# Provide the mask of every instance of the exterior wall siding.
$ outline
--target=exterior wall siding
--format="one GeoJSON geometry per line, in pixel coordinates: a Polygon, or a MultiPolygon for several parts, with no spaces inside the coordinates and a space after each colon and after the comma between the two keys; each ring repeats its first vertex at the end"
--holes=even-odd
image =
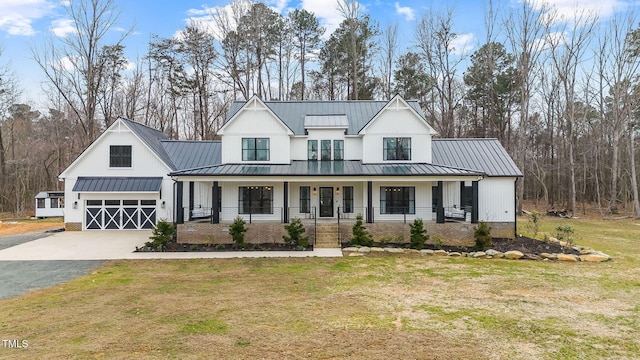
{"type": "Polygon", "coordinates": [[[515,178],[505,178],[487,177],[478,183],[479,199],[479,221],[484,221],[490,223],[494,223],[505,222],[512,223],[516,221],[515,210],[515,178]]]}

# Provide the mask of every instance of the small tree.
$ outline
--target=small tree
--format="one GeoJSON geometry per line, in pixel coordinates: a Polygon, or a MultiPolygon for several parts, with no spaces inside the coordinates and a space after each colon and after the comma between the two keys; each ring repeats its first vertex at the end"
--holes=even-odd
{"type": "Polygon", "coordinates": [[[570,248],[573,246],[574,238],[574,230],[572,226],[570,225],[562,225],[564,226],[559,226],[556,228],[557,234],[557,239],[565,242],[564,246],[566,247],[564,248],[570,248]]]}
{"type": "Polygon", "coordinates": [[[282,237],[285,243],[298,247],[308,247],[308,237],[302,235],[307,231],[302,223],[301,219],[296,217],[292,219],[291,224],[285,225],[285,229],[288,233],[288,236],[284,236],[282,237]]]}
{"type": "Polygon", "coordinates": [[[238,216],[234,220],[233,224],[229,227],[229,233],[232,237],[235,244],[244,247],[244,236],[248,229],[245,225],[246,223],[242,217],[238,216]]]}
{"type": "Polygon", "coordinates": [[[164,251],[166,248],[170,240],[172,240],[175,233],[175,228],[173,224],[166,221],[159,221],[154,227],[152,232],[152,236],[148,237],[153,241],[144,244],[149,247],[157,250],[164,251]]]}
{"type": "Polygon", "coordinates": [[[491,228],[484,222],[480,222],[477,227],[474,228],[475,249],[481,251],[485,250],[492,246],[492,238],[490,232],[491,228]]]}
{"type": "Polygon", "coordinates": [[[371,236],[366,229],[363,224],[363,218],[361,214],[358,214],[356,218],[356,222],[352,228],[352,236],[351,243],[352,245],[369,246],[373,246],[373,240],[371,236]]]}
{"type": "Polygon", "coordinates": [[[419,249],[417,250],[423,249],[426,242],[429,238],[422,219],[418,218],[410,225],[410,247],[414,249],[419,249]]]}
{"type": "Polygon", "coordinates": [[[541,216],[537,211],[533,210],[530,215],[528,226],[533,233],[533,237],[535,238],[536,237],[538,232],[539,232],[539,228],[540,224],[541,216]]]}

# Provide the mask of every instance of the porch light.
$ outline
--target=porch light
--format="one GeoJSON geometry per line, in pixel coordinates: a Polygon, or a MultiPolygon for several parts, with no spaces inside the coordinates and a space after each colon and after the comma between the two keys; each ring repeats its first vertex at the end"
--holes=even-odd
{"type": "Polygon", "coordinates": [[[318,193],[317,192],[316,186],[315,188],[314,186],[312,191],[314,195],[318,193]]]}
{"type": "Polygon", "coordinates": [[[73,204],[73,209],[77,209],[78,207],[78,203],[76,200],[73,204]]]}
{"type": "Polygon", "coordinates": [[[162,201],[161,203],[161,207],[163,210],[166,206],[165,201],[162,201]]]}
{"type": "Polygon", "coordinates": [[[336,187],[336,194],[340,194],[340,187],[336,187]]]}

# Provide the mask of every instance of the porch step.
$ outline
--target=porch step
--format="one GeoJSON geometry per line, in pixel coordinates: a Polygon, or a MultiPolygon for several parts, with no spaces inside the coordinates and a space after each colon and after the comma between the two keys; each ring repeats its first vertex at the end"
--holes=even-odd
{"type": "Polygon", "coordinates": [[[316,229],[316,237],[315,248],[339,248],[340,246],[338,239],[338,229],[337,224],[332,223],[328,223],[324,224],[318,223],[316,229]]]}

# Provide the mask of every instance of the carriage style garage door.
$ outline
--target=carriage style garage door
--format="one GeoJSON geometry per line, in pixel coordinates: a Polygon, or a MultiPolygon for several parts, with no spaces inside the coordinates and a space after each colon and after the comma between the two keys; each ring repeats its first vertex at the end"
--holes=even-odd
{"type": "Polygon", "coordinates": [[[86,200],[85,215],[85,229],[108,230],[124,230],[147,229],[152,229],[156,222],[156,200],[134,200],[128,199],[126,200],[86,200]]]}

